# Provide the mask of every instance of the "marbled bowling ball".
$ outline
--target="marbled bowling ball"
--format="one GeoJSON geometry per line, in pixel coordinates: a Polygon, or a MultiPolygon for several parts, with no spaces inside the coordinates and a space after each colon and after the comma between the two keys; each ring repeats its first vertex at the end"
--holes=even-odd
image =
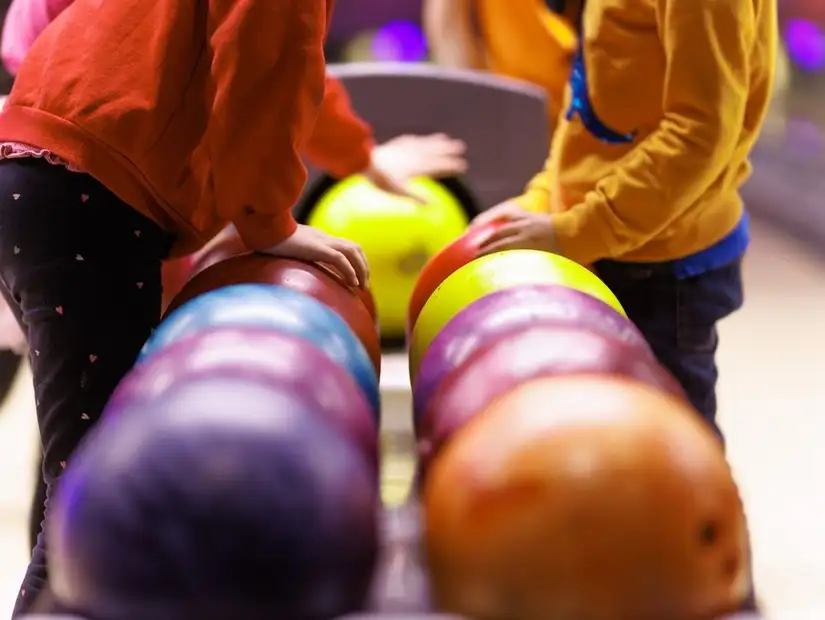
{"type": "Polygon", "coordinates": [[[433,462],[423,486],[424,534],[432,593],[437,609],[474,618],[626,620],[689,620],[719,618],[738,609],[750,592],[749,547],[742,502],[718,438],[696,412],[682,400],[654,387],[623,376],[578,375],[535,379],[522,384],[496,400],[454,436],[433,462]]]}
{"type": "Polygon", "coordinates": [[[372,466],[354,443],[328,422],[313,403],[291,391],[259,379],[234,377],[204,377],[178,382],[148,405],[124,403],[99,423],[70,462],[54,500],[47,533],[50,556],[50,586],[60,604],[93,618],[194,618],[212,620],[235,618],[288,618],[298,620],[330,618],[364,609],[377,559],[379,540],[377,513],[379,498],[372,466]]]}
{"type": "Polygon", "coordinates": [[[376,372],[380,374],[381,360],[381,350],[379,334],[375,318],[364,299],[370,293],[349,287],[330,269],[319,264],[281,258],[258,253],[247,253],[216,262],[202,271],[187,283],[172,302],[168,310],[169,315],[191,300],[205,293],[228,286],[240,284],[266,284],[284,287],[307,295],[319,301],[336,312],[353,331],[367,351],[376,372]]]}
{"type": "MultiPolygon", "coordinates": [[[[450,438],[491,403],[522,383],[540,377],[560,377],[581,375],[618,376],[628,377],[683,399],[684,393],[679,383],[647,350],[627,341],[581,327],[554,326],[553,322],[503,335],[479,350],[443,381],[432,397],[416,431],[420,464],[423,472],[432,458],[450,438]]],[[[548,403],[548,410],[552,411],[552,403],[548,403]]]]}
{"type": "Polygon", "coordinates": [[[137,365],[120,383],[109,403],[106,412],[115,412],[124,406],[139,406],[151,407],[153,402],[164,399],[169,391],[176,389],[178,384],[201,378],[225,379],[234,377],[257,380],[294,394],[313,406],[317,413],[357,444],[378,472],[379,451],[378,440],[378,416],[348,371],[310,341],[292,334],[257,327],[219,327],[197,332],[163,349],[145,363],[137,365]]]}

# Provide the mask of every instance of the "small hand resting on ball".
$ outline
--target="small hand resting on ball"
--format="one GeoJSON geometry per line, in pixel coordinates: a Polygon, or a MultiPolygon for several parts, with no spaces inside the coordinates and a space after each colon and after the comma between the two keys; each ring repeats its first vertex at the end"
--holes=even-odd
{"type": "Polygon", "coordinates": [[[405,198],[410,198],[422,203],[422,199],[409,190],[406,185],[408,181],[416,177],[448,177],[463,173],[468,168],[465,157],[466,145],[461,141],[440,133],[425,136],[411,135],[401,135],[375,147],[372,152],[370,164],[363,174],[380,190],[405,198]]]}
{"type": "Polygon", "coordinates": [[[505,250],[528,249],[545,251],[560,255],[561,253],[554,231],[552,218],[551,214],[528,211],[509,201],[504,202],[485,211],[473,220],[472,226],[482,225],[496,220],[506,222],[494,231],[481,246],[481,256],[505,250]]]}
{"type": "Polygon", "coordinates": [[[368,288],[369,282],[369,267],[362,248],[357,244],[342,238],[336,238],[310,226],[298,225],[294,233],[282,241],[267,249],[265,253],[275,256],[328,264],[338,272],[348,284],[354,287],[368,288]]]}

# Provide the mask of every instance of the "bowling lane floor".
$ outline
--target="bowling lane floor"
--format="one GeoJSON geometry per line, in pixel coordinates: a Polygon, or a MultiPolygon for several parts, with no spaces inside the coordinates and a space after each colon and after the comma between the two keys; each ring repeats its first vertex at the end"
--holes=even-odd
{"type": "MultiPolygon", "coordinates": [[[[745,498],[754,539],[758,592],[770,617],[776,620],[825,620],[825,468],[825,387],[818,384],[825,376],[825,264],[796,246],[792,240],[757,223],[751,252],[746,263],[747,307],[722,325],[720,401],[722,423],[728,437],[730,457],[745,498]]],[[[0,584],[0,616],[10,610],[27,556],[26,521],[36,457],[35,423],[29,373],[21,374],[13,394],[0,414],[0,584]]],[[[385,495],[388,502],[399,502],[407,490],[413,470],[405,363],[401,356],[389,356],[385,366],[385,495]]]]}

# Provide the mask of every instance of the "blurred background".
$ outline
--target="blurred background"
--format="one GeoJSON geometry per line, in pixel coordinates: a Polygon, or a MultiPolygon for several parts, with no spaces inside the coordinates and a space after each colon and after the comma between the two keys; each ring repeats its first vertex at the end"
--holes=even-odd
{"type": "MultiPolygon", "coordinates": [[[[778,59],[776,92],[768,124],[753,156],[754,174],[744,193],[754,219],[754,240],[746,264],[746,307],[722,325],[721,376],[721,421],[729,440],[729,453],[745,498],[754,538],[758,591],[770,615],[780,620],[823,620],[825,613],[825,452],[820,447],[825,435],[825,393],[817,384],[825,375],[825,209],[822,198],[825,193],[825,0],[779,0],[783,52],[778,59]]],[[[0,471],[4,471],[0,508],[0,607],[11,604],[27,555],[25,530],[36,452],[30,378],[24,368],[0,415],[0,471]]],[[[428,48],[420,23],[421,0],[339,0],[327,52],[329,62],[428,62],[428,48]]],[[[388,494],[400,493],[413,471],[405,443],[410,439],[403,423],[387,431],[390,457],[385,468],[388,494]]],[[[408,389],[404,360],[389,360],[385,372],[384,399],[401,399],[408,389]]],[[[12,79],[0,70],[0,94],[8,93],[12,79]]],[[[4,15],[10,0],[0,0],[0,16],[4,15]]]]}

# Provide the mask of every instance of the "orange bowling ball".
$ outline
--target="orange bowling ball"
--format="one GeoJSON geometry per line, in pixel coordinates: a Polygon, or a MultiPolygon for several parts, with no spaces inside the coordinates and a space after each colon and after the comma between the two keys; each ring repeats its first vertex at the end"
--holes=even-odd
{"type": "Polygon", "coordinates": [[[360,294],[344,284],[332,270],[318,264],[280,258],[258,253],[247,253],[217,262],[192,278],[169,307],[167,315],[193,298],[210,291],[235,284],[254,283],[277,285],[309,295],[336,311],[349,326],[364,346],[379,376],[381,364],[381,348],[379,334],[375,320],[360,294]]]}
{"type": "Polygon", "coordinates": [[[617,377],[578,376],[537,379],[523,384],[495,402],[459,432],[436,458],[424,483],[424,534],[433,596],[438,610],[483,619],[535,620],[710,620],[738,610],[750,592],[748,537],[742,503],[719,440],[697,414],[681,400],[639,382],[617,377]]]}
{"type": "Polygon", "coordinates": [[[423,268],[417,280],[410,299],[407,320],[407,333],[410,334],[420,313],[430,296],[447,277],[477,257],[482,245],[505,221],[499,220],[487,224],[472,226],[460,237],[432,257],[423,268]]]}

